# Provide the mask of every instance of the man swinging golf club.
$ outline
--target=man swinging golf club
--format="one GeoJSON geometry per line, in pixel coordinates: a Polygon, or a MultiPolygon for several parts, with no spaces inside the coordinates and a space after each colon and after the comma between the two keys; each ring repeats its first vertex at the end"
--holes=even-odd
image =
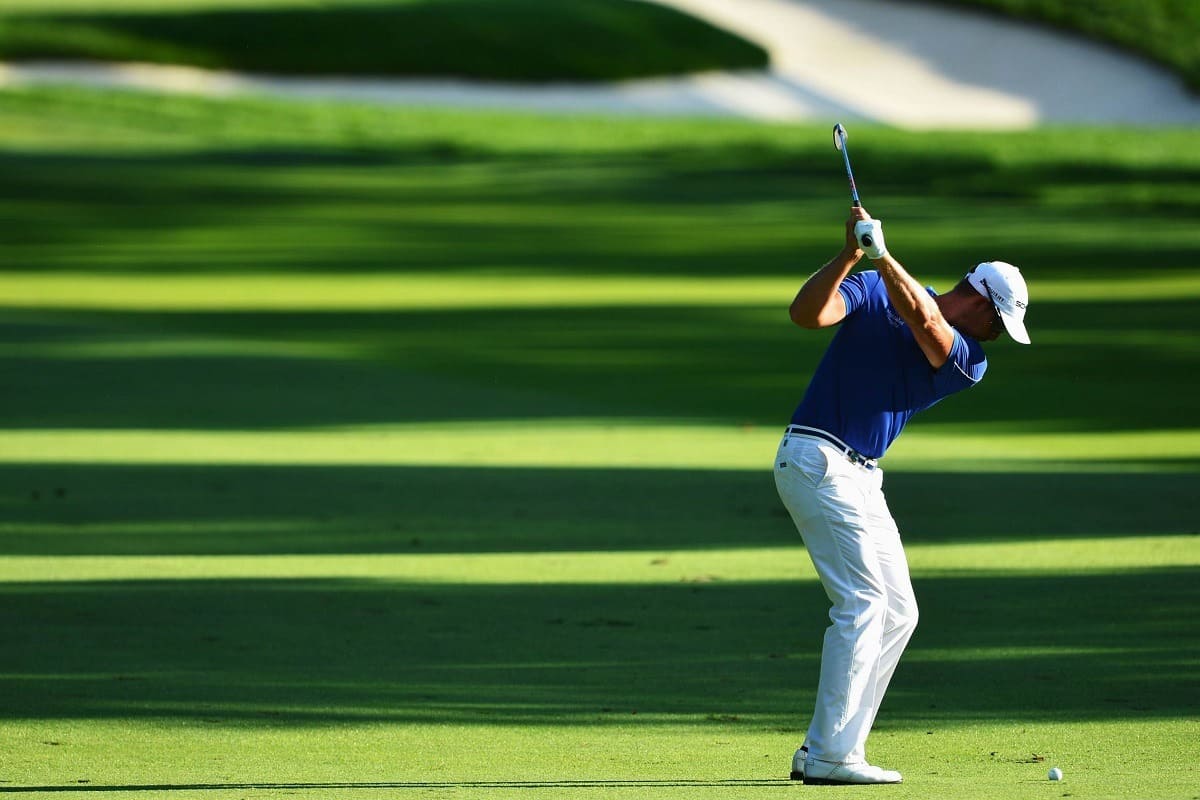
{"type": "Polygon", "coordinates": [[[921,286],[887,250],[881,224],[860,207],[851,176],[854,201],[841,252],[806,281],[790,306],[790,316],[797,325],[811,329],[840,325],[809,384],[778,449],[774,472],[779,494],[802,537],[832,606],[823,645],[815,711],[803,746],[794,754],[791,777],[809,784],[878,784],[902,782],[901,773],[869,764],[865,743],[895,668],[917,624],[917,607],[899,532],[885,501],[878,462],[912,415],[981,380],[987,365],[981,343],[997,339],[1003,330],[1020,343],[1030,342],[1023,321],[1029,295],[1019,269],[1000,260],[979,263],[949,293],[937,295],[921,286]],[[876,269],[849,274],[865,253],[876,269]]]}

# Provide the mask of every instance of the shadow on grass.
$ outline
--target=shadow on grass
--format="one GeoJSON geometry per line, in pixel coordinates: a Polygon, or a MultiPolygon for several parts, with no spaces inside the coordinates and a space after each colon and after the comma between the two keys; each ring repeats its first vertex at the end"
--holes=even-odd
{"type": "MultiPolygon", "coordinates": [[[[421,140],[368,146],[267,147],[137,156],[90,157],[25,153],[0,155],[6,177],[0,200],[12,203],[0,225],[6,243],[39,246],[4,268],[114,271],[174,274],[181,272],[340,272],[469,271],[482,268],[611,274],[702,275],[757,274],[806,275],[835,253],[839,245],[845,185],[823,138],[820,147],[793,147],[770,141],[635,147],[612,153],[544,151],[498,153],[464,138],[430,133],[421,140]],[[113,253],[112,262],[80,261],[79,247],[113,253]],[[824,222],[828,234],[816,235],[813,220],[824,222]]],[[[1142,236],[1136,220],[1160,225],[1164,211],[1182,221],[1200,202],[1187,188],[1200,183],[1200,170],[1185,165],[1141,167],[1068,161],[1011,166],[979,153],[885,152],[880,148],[856,149],[856,170],[870,176],[874,209],[903,225],[937,224],[953,214],[987,221],[987,240],[1004,243],[1005,256],[1047,278],[1129,274],[1130,265],[1189,263],[1189,244],[1142,236]],[[1050,214],[1070,214],[1102,234],[1128,227],[1130,235],[1061,240],[1046,233],[1044,218],[1050,214]],[[1163,186],[1180,188],[1164,201],[1163,186]]],[[[944,237],[907,243],[904,258],[918,276],[961,273],[984,254],[966,252],[961,241],[944,237]]],[[[184,128],[196,122],[191,118],[157,123],[184,128]]],[[[156,124],[148,111],[138,124],[156,124]]]]}
{"type": "MultiPolygon", "coordinates": [[[[496,308],[378,312],[236,312],[180,313],[8,311],[0,322],[0,377],[11,389],[0,396],[0,416],[8,428],[110,428],[255,429],[446,420],[530,419],[562,416],[671,418],[775,426],[785,425],[832,331],[806,332],[794,327],[785,316],[793,286],[781,281],[779,303],[773,307],[656,306],[616,308],[496,308]]],[[[1031,419],[1069,430],[1187,429],[1194,424],[1189,386],[1200,372],[1200,352],[1191,329],[1195,300],[1132,303],[1088,302],[1044,304],[1029,315],[1039,343],[1027,349],[1004,341],[989,346],[990,373],[978,387],[940,403],[916,422],[998,422],[1025,431],[1031,419]]]]}
{"type": "Polygon", "coordinates": [[[85,793],[262,790],[337,790],[344,789],[367,790],[419,790],[424,792],[434,790],[621,788],[691,788],[754,787],[788,786],[790,781],[786,779],[739,779],[717,780],[666,779],[656,780],[618,779],[614,780],[474,781],[345,782],[271,783],[140,784],[136,785],[85,785],[29,786],[22,787],[0,786],[0,793],[85,793]]]}
{"type": "Polygon", "coordinates": [[[765,787],[789,785],[789,780],[751,779],[707,780],[672,779],[654,780],[619,779],[613,780],[490,781],[454,781],[271,783],[150,784],[132,785],[78,785],[11,787],[0,786],[0,793],[83,793],[266,790],[417,790],[425,792],[431,790],[632,788],[684,788],[765,787]]]}
{"type": "MultiPolygon", "coordinates": [[[[811,708],[826,600],[815,582],[546,585],[425,584],[315,579],[311,580],[206,580],[5,584],[0,587],[0,623],[9,643],[0,656],[0,715],[8,719],[185,718],[216,724],[290,724],[356,722],[547,725],[703,723],[801,729],[811,708]]],[[[881,728],[925,728],[996,719],[1068,721],[1188,717],[1200,699],[1200,618],[1194,570],[1160,569],[1098,575],[915,577],[923,622],[881,715],[881,728]]]]}
{"type": "MultiPolygon", "coordinates": [[[[634,148],[615,153],[496,153],[431,133],[430,140],[357,153],[324,147],[126,157],[2,156],[0,235],[6,243],[5,269],[160,274],[356,273],[575,275],[780,276],[779,299],[772,307],[496,308],[350,313],[82,313],[47,296],[40,311],[3,311],[0,416],[8,427],[250,428],[575,415],[682,417],[776,426],[786,421],[819,357],[826,337],[795,331],[785,314],[798,283],[838,247],[841,207],[826,200],[846,191],[827,147],[785,148],[777,142],[634,148]],[[325,356],[287,357],[270,353],[311,344],[328,348],[325,356]]],[[[1196,169],[1057,162],[1011,167],[978,151],[931,155],[927,148],[888,156],[880,148],[855,151],[887,199],[914,224],[952,213],[991,219],[987,235],[1014,240],[1015,258],[1039,278],[1128,277],[1131,264],[1190,264],[1193,247],[1139,234],[1161,223],[1160,193],[1121,188],[1200,183],[1196,169]],[[1048,242],[1044,222],[1049,213],[1085,220],[1098,234],[1048,242]],[[954,185],[930,187],[930,174],[954,185]],[[1123,225],[1139,235],[1113,236],[1123,225]]],[[[979,388],[941,404],[922,419],[1012,423],[1052,419],[1075,429],[1187,428],[1194,422],[1190,399],[1200,354],[1193,342],[1196,300],[1186,297],[1143,302],[1041,302],[1035,296],[1028,320],[1037,346],[1021,350],[996,343],[991,373],[979,388]]],[[[960,276],[970,255],[954,237],[924,237],[904,257],[918,276],[960,276]]]]}
{"type": "MultiPolygon", "coordinates": [[[[265,725],[350,720],[539,724],[695,721],[802,728],[811,705],[825,600],[815,583],[486,586],[316,580],[0,584],[0,714],[9,718],[179,718],[265,725]]],[[[1,226],[14,269],[221,273],[264,271],[370,272],[512,270],[550,274],[805,275],[839,245],[837,218],[820,234],[793,234],[796,219],[824,230],[825,200],[845,193],[826,140],[800,157],[702,152],[552,159],[478,156],[421,147],[384,164],[360,157],[297,159],[242,154],[223,164],[208,157],[8,161],[1,226]]],[[[783,427],[823,343],[786,323],[789,282],[775,308],[482,309],[468,312],[281,314],[79,314],[67,309],[5,313],[1,415],[6,428],[151,428],[233,430],[571,415],[746,422],[783,427]],[[263,344],[320,343],[349,353],[318,358],[263,355],[263,344]],[[183,342],[186,355],[138,348],[183,342]]],[[[1,470],[4,552],[27,555],[510,552],[681,548],[777,546],[798,543],[770,484],[768,450],[761,473],[631,470],[157,467],[10,464],[1,470]]],[[[1197,706],[1195,570],[1166,569],[1106,575],[917,577],[924,622],[879,722],[910,728],[984,719],[1181,718],[1197,706]]],[[[1000,346],[985,384],[922,419],[1021,426],[1048,418],[1084,430],[1192,427],[1196,350],[1168,345],[1191,334],[1194,299],[1049,304],[1030,311],[1031,328],[1049,340],[1025,351],[1000,346]]],[[[1194,533],[1191,473],[888,474],[889,496],[909,542],[1194,533]],[[1021,502],[989,514],[997,495],[1021,502]]],[[[1037,188],[1103,189],[1197,179],[1196,171],[1048,166],[1041,182],[983,159],[923,155],[895,160],[878,184],[901,208],[1006,210],[1000,232],[1024,233],[1028,223],[1075,210],[1069,202],[1038,204],[1037,188]],[[925,178],[960,176],[964,197],[925,178]]],[[[1139,256],[1173,255],[1149,236],[1066,245],[1040,276],[1123,276],[1139,256]]],[[[1097,227],[1159,222],[1161,200],[1134,192],[1088,220],[1097,227]]],[[[929,244],[916,261],[953,275],[962,243],[929,244]]]]}
{"type": "MultiPolygon", "coordinates": [[[[0,467],[0,551],[10,555],[219,555],[647,551],[797,546],[801,543],[778,499],[768,467],[760,472],[622,469],[492,469],[480,468],[11,465],[0,467]]],[[[1194,534],[1194,472],[1098,473],[1008,473],[968,474],[901,472],[886,476],[888,499],[907,542],[1033,541],[1081,537],[1194,534]],[[989,512],[995,497],[1013,498],[1002,514],[989,512]]]]}

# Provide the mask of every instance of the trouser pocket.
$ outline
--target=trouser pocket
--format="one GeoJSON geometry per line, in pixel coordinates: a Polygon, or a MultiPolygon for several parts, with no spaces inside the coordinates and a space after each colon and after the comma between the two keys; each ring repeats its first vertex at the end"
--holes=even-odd
{"type": "Polygon", "coordinates": [[[775,465],[777,481],[787,476],[794,480],[799,480],[814,488],[825,485],[832,479],[833,463],[829,450],[816,441],[807,437],[788,436],[783,439],[778,450],[775,465]]]}

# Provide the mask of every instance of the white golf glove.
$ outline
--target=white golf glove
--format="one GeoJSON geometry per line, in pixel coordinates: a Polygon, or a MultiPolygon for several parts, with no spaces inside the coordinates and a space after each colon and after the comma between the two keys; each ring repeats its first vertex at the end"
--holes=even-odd
{"type": "Polygon", "coordinates": [[[870,259],[879,259],[888,253],[882,231],[882,222],[876,219],[857,220],[854,227],[854,233],[860,247],[870,259]]]}

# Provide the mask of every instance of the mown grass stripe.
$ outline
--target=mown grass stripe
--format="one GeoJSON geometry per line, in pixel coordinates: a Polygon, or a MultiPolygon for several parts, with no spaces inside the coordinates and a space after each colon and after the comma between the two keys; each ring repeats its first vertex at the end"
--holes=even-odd
{"type": "MultiPolygon", "coordinates": [[[[616,422],[609,420],[533,420],[525,421],[278,431],[102,430],[0,430],[0,463],[54,464],[244,464],[449,466],[582,469],[597,468],[767,470],[783,428],[616,422]]],[[[884,467],[942,472],[966,469],[996,472],[1033,468],[1054,469],[1067,463],[1074,469],[1120,470],[1122,462],[1139,469],[1193,468],[1200,457],[1200,430],[1139,430],[1062,433],[998,431],[986,434],[914,429],[905,436],[884,459],[884,467]]]]}
{"type": "MultiPolygon", "coordinates": [[[[630,275],[578,276],[558,274],[490,274],[485,271],[475,274],[443,275],[430,273],[360,274],[229,274],[143,275],[112,273],[55,272],[0,272],[0,308],[123,311],[273,311],[412,310],[656,306],[734,307],[775,305],[785,308],[802,277],[757,276],[747,277],[694,276],[672,277],[630,275]]],[[[1031,280],[1031,304],[1090,302],[1124,303],[1154,300],[1200,299],[1200,273],[1143,272],[1119,278],[1091,278],[1084,280],[1031,280]]]]}
{"type": "MultiPolygon", "coordinates": [[[[789,547],[739,548],[618,552],[398,554],[358,554],[215,556],[0,556],[0,584],[36,581],[54,582],[200,580],[285,580],[308,579],[432,583],[564,585],[605,584],[716,584],[727,582],[815,581],[815,574],[801,544],[789,547]]],[[[1132,536],[1118,537],[967,543],[911,543],[905,548],[916,575],[1014,576],[1056,574],[1089,574],[1200,566],[1200,538],[1193,536],[1132,536]]]]}

